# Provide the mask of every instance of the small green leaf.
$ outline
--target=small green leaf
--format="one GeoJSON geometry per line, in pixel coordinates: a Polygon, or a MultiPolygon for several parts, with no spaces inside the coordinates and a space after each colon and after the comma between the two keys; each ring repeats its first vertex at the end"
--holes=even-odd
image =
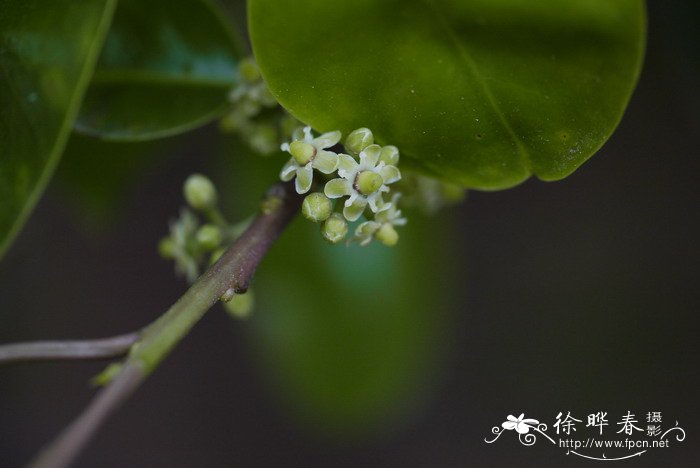
{"type": "Polygon", "coordinates": [[[120,140],[145,140],[180,133],[204,124],[217,116],[225,109],[228,91],[236,81],[236,64],[240,51],[233,33],[221,13],[207,0],[120,0],[114,20],[76,125],[77,131],[107,139],[120,140]]]}
{"type": "Polygon", "coordinates": [[[363,0],[249,0],[249,25],[256,58],[274,95],[295,116],[321,132],[340,128],[345,134],[358,127],[370,127],[380,144],[395,144],[402,150],[402,163],[468,187],[483,189],[499,189],[514,186],[534,174],[545,181],[564,178],[590,157],[608,139],[621,118],[640,72],[644,47],[645,15],[643,0],[395,0],[391,1],[363,0]]]}
{"type": "Polygon", "coordinates": [[[0,3],[0,256],[3,254],[26,220],[50,178],[62,152],[93,70],[116,4],[116,0],[85,0],[78,2],[67,0],[42,1],[38,0],[6,0],[0,3]]]}

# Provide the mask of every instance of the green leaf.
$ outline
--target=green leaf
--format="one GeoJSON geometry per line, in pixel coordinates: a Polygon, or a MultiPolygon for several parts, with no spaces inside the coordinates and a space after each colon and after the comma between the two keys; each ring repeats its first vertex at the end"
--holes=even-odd
{"type": "Polygon", "coordinates": [[[600,148],[617,126],[635,85],[641,67],[645,34],[645,12],[642,0],[396,0],[392,1],[362,0],[250,0],[249,25],[255,54],[274,95],[293,115],[322,132],[338,128],[345,133],[363,125],[373,129],[380,143],[400,146],[405,163],[428,173],[477,189],[499,189],[514,186],[534,174],[545,181],[565,178],[600,148]]]}
{"type": "Polygon", "coordinates": [[[218,9],[207,0],[120,0],[116,13],[93,79],[75,127],[78,132],[114,140],[144,140],[162,137],[183,132],[204,124],[216,117],[226,108],[227,92],[235,84],[237,59],[240,55],[240,49],[228,24],[218,9]]]}
{"type": "Polygon", "coordinates": [[[67,0],[44,1],[36,0],[4,0],[0,6],[0,256],[4,253],[26,220],[50,178],[62,152],[93,70],[116,4],[115,0],[86,0],[78,2],[67,0]]]}

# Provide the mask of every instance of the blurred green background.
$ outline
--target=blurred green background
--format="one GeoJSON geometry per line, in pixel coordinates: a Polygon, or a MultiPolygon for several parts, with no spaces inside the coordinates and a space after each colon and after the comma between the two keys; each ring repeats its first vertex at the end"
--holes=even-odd
{"type": "MultiPolygon", "coordinates": [[[[251,320],[235,323],[217,306],[110,422],[80,460],[78,466],[549,466],[588,464],[542,444],[527,449],[510,437],[488,446],[482,439],[509,414],[525,414],[551,424],[559,410],[581,416],[602,409],[614,418],[627,412],[663,411],[667,426],[675,420],[689,432],[686,441],[631,462],[638,466],[696,466],[698,440],[691,425],[698,417],[698,234],[699,123],[697,2],[649,2],[649,47],[642,79],[620,128],[602,150],[571,177],[559,183],[528,182],[510,191],[471,194],[465,203],[430,219],[413,213],[397,249],[328,247],[317,235],[315,226],[298,219],[273,249],[255,278],[257,307],[251,320]]],[[[210,127],[180,138],[147,145],[98,145],[86,138],[73,138],[58,174],[16,244],[0,264],[0,341],[109,336],[142,327],[163,312],[186,288],[154,248],[182,203],[181,183],[190,172],[212,175],[224,192],[229,217],[247,217],[281,161],[253,159],[239,144],[210,127]]],[[[20,466],[82,409],[92,392],[86,381],[104,366],[98,363],[18,365],[0,369],[0,466],[20,466]]]]}

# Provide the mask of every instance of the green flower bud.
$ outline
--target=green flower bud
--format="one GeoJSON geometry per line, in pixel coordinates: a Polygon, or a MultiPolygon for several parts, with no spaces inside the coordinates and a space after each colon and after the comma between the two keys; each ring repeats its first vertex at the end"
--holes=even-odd
{"type": "Polygon", "coordinates": [[[387,165],[391,165],[396,166],[399,161],[399,151],[397,147],[389,145],[382,148],[380,155],[379,161],[383,161],[387,165]]]}
{"type": "Polygon", "coordinates": [[[458,185],[450,183],[443,182],[440,188],[441,193],[443,197],[447,202],[451,203],[455,203],[460,202],[464,200],[466,196],[466,190],[462,187],[458,185]]]}
{"type": "Polygon", "coordinates": [[[245,319],[249,317],[254,307],[254,296],[252,291],[248,290],[245,294],[237,294],[232,297],[230,301],[223,304],[226,311],[232,318],[239,319],[245,319]]]}
{"type": "Polygon", "coordinates": [[[258,66],[254,60],[250,58],[246,58],[240,61],[239,70],[242,77],[245,81],[252,83],[259,80],[261,77],[260,71],[258,66]]]}
{"type": "Polygon", "coordinates": [[[311,221],[316,222],[321,222],[329,218],[332,212],[333,206],[331,201],[327,196],[320,192],[316,192],[305,197],[302,206],[302,214],[311,221]]]}
{"type": "Polygon", "coordinates": [[[175,255],[175,249],[176,243],[172,237],[165,237],[159,242],[158,247],[159,254],[166,259],[173,259],[175,255]]]}
{"type": "Polygon", "coordinates": [[[211,208],[216,204],[217,198],[217,194],[216,189],[212,182],[205,176],[200,174],[194,174],[189,176],[184,185],[184,195],[188,204],[194,208],[200,210],[205,210],[211,208]]]}
{"type": "Polygon", "coordinates": [[[333,213],[321,226],[321,233],[324,239],[333,244],[336,244],[342,241],[346,236],[348,232],[348,223],[342,215],[338,213],[333,213]]]}
{"type": "Polygon", "coordinates": [[[357,176],[356,185],[357,190],[361,193],[366,196],[370,195],[380,189],[384,182],[380,174],[372,171],[363,171],[357,176]]]}
{"type": "Polygon", "coordinates": [[[375,234],[375,238],[381,242],[385,245],[391,247],[396,245],[399,239],[399,235],[391,224],[385,223],[375,234]]]}
{"type": "Polygon", "coordinates": [[[222,235],[221,230],[216,226],[211,224],[207,224],[198,229],[195,236],[198,244],[202,248],[206,250],[213,250],[217,248],[220,244],[222,240],[222,235]]]}
{"type": "Polygon", "coordinates": [[[365,128],[359,128],[350,133],[346,139],[345,144],[345,148],[353,153],[358,154],[364,150],[368,146],[372,145],[374,141],[373,133],[369,129],[365,128]]]}
{"type": "Polygon", "coordinates": [[[313,158],[316,154],[316,148],[312,145],[308,143],[301,141],[293,141],[290,145],[289,149],[291,154],[299,165],[303,166],[309,163],[313,158]]]}
{"type": "Polygon", "coordinates": [[[269,155],[279,150],[277,129],[273,126],[269,124],[262,124],[257,126],[253,129],[249,138],[249,144],[252,149],[262,155],[269,155]]]}
{"type": "Polygon", "coordinates": [[[227,133],[232,133],[236,131],[240,128],[240,122],[241,120],[238,115],[233,113],[229,113],[221,118],[219,122],[219,128],[222,132],[227,133]]]}
{"type": "Polygon", "coordinates": [[[279,209],[282,205],[283,201],[279,196],[271,195],[264,198],[261,203],[260,208],[262,213],[268,215],[273,213],[279,209]]]}

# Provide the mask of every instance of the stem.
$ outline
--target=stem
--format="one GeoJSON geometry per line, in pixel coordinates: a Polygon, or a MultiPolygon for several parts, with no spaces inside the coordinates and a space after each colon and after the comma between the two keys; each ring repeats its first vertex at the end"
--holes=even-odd
{"type": "Polygon", "coordinates": [[[79,360],[102,359],[116,357],[126,354],[129,350],[139,339],[139,333],[133,333],[104,339],[59,341],[47,341],[20,343],[0,346],[0,365],[11,363],[35,361],[66,360],[79,360]]]}
{"type": "Polygon", "coordinates": [[[123,366],[108,386],[98,393],[83,413],[48,446],[38,456],[30,465],[34,468],[54,468],[65,467],[72,463],[109,415],[137,388],[222,295],[231,288],[238,293],[244,293],[258,265],[270,247],[301,207],[302,197],[295,193],[292,185],[287,183],[274,185],[268,192],[262,203],[261,212],[238,240],[232,244],[223,256],[199,278],[185,294],[162,316],[140,333],[141,338],[133,346],[123,366]]]}
{"type": "Polygon", "coordinates": [[[82,414],[60,433],[56,441],[42,451],[29,466],[30,468],[47,467],[64,467],[69,465],[73,462],[85,445],[120,404],[128,398],[143,381],[146,376],[141,369],[131,364],[126,364],[112,383],[97,394],[89,404],[82,414]]]}

